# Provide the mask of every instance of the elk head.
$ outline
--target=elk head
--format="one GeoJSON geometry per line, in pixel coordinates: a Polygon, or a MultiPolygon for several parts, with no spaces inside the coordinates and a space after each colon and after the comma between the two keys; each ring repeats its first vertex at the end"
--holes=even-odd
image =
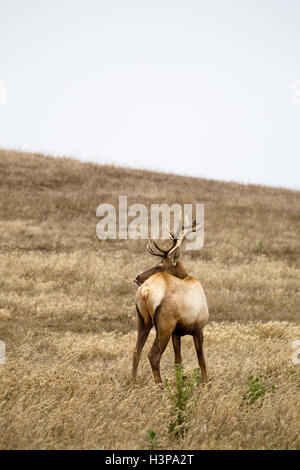
{"type": "Polygon", "coordinates": [[[175,234],[170,232],[170,237],[172,241],[172,245],[168,250],[163,249],[153,240],[154,249],[150,241],[147,245],[148,252],[153,256],[156,256],[160,258],[160,262],[155,266],[137,276],[133,281],[138,285],[143,284],[151,275],[161,272],[165,272],[181,279],[183,279],[189,275],[183,266],[179,261],[180,253],[180,249],[183,242],[188,234],[197,230],[201,227],[197,226],[195,219],[191,226],[182,228],[182,224],[180,224],[175,234]]]}

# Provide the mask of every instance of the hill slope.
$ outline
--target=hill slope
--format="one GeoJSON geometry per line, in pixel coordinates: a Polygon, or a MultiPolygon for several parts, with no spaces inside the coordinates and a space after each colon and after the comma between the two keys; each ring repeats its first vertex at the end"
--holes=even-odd
{"type": "MultiPolygon", "coordinates": [[[[60,271],[52,274],[53,282],[61,275],[65,292],[71,289],[75,301],[83,273],[87,281],[86,287],[91,297],[95,294],[100,305],[102,297],[119,294],[125,303],[133,295],[135,288],[131,281],[135,275],[153,264],[153,260],[146,251],[145,241],[98,241],[95,232],[97,222],[96,209],[99,204],[105,202],[113,203],[117,208],[119,195],[128,195],[128,205],[138,202],[148,206],[152,203],[205,203],[205,246],[200,252],[186,252],[182,259],[192,274],[203,282],[208,297],[211,315],[214,320],[294,320],[298,318],[299,293],[297,280],[299,264],[300,193],[293,191],[184,177],[80,162],[69,159],[58,159],[41,156],[0,151],[1,184],[0,189],[0,253],[5,257],[18,258],[18,276],[28,279],[31,263],[38,263],[35,281],[39,280],[53,269],[60,271]],[[61,262],[61,272],[55,260],[71,259],[67,267],[61,262]],[[108,280],[114,276],[114,289],[112,294],[108,280]],[[99,298],[99,285],[102,289],[102,294],[99,298]]],[[[6,269],[14,269],[12,261],[6,269]]]]}
{"type": "MultiPolygon", "coordinates": [[[[71,159],[57,159],[43,156],[0,150],[0,340],[6,341],[7,365],[0,365],[0,448],[138,448],[145,445],[145,430],[148,425],[158,432],[161,447],[168,448],[294,448],[300,445],[297,430],[299,419],[299,367],[291,362],[291,341],[300,339],[299,320],[299,192],[251,185],[243,185],[79,162],[71,159]],[[155,387],[148,385],[151,378],[150,367],[144,353],[137,388],[129,394],[130,356],[135,342],[134,276],[154,264],[145,247],[145,241],[99,241],[95,235],[97,206],[105,201],[117,205],[119,195],[128,195],[128,203],[199,203],[205,203],[205,247],[199,252],[183,254],[182,260],[189,272],[201,281],[207,295],[211,319],[205,337],[210,388],[203,390],[187,435],[183,442],[174,441],[168,434],[166,408],[162,407],[155,387]],[[264,374],[266,386],[276,385],[275,395],[269,394],[263,406],[244,415],[239,406],[241,397],[247,386],[247,375],[264,374]]],[[[197,362],[190,338],[184,338],[183,357],[189,374],[197,362]]],[[[172,353],[170,345],[161,361],[165,377],[172,374],[172,353]]],[[[149,350],[151,340],[144,349],[149,350]]]]}

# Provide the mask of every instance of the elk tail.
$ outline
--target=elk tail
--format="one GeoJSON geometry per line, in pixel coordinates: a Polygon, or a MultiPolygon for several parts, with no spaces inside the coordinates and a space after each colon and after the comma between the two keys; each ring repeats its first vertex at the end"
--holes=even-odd
{"type": "Polygon", "coordinates": [[[144,300],[145,298],[145,301],[148,297],[149,293],[149,287],[145,286],[142,290],[141,294],[144,300]]]}

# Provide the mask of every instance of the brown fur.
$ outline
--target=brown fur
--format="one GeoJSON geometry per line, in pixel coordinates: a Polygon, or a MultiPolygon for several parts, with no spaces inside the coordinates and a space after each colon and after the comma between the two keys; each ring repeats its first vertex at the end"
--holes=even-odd
{"type": "Polygon", "coordinates": [[[161,384],[160,365],[160,359],[169,341],[171,336],[175,355],[175,364],[182,364],[181,349],[181,336],[188,334],[193,336],[199,364],[202,374],[203,382],[207,383],[206,365],[203,350],[203,329],[208,319],[208,308],[204,292],[199,282],[189,275],[183,266],[177,259],[179,251],[171,257],[164,259],[155,267],[137,276],[136,281],[140,286],[136,294],[137,324],[138,335],[133,357],[132,384],[136,382],[136,373],[142,350],[152,327],[155,326],[156,332],[156,337],[148,356],[152,369],[155,382],[161,384]]]}

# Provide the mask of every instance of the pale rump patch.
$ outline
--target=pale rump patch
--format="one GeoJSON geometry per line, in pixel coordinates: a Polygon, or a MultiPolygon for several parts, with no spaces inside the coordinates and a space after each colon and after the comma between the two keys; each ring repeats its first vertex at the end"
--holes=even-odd
{"type": "Polygon", "coordinates": [[[140,312],[146,322],[149,315],[153,321],[156,308],[160,305],[165,294],[165,289],[166,285],[163,274],[157,274],[152,276],[138,289],[136,296],[136,302],[140,312]]]}

